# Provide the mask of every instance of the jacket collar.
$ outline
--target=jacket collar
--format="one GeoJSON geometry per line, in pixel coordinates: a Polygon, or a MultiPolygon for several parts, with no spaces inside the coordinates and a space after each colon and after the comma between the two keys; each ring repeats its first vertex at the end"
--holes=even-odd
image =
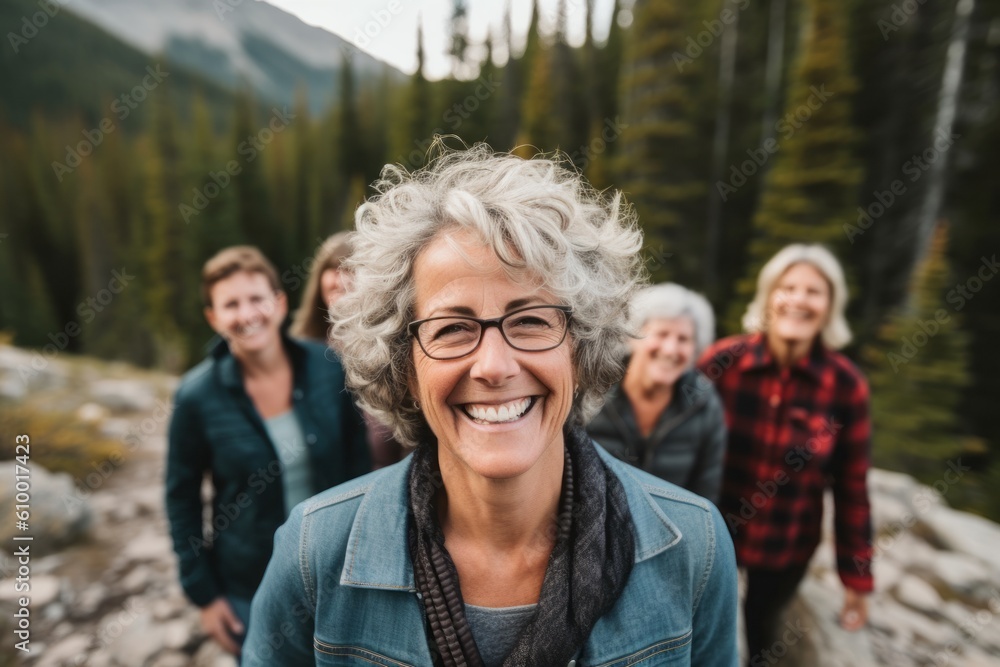
{"type": "MultiPolygon", "coordinates": [[[[219,379],[224,386],[230,389],[242,388],[243,382],[239,363],[230,350],[227,342],[220,336],[216,336],[209,344],[209,355],[215,362],[219,379]]],[[[288,352],[293,366],[293,377],[301,378],[305,372],[307,351],[302,343],[288,335],[287,328],[283,326],[281,330],[281,337],[283,345],[288,352]]]]}
{"type": "MultiPolygon", "coordinates": [[[[683,411],[695,405],[699,405],[707,400],[707,394],[704,390],[710,382],[693,366],[685,371],[677,380],[674,389],[672,401],[676,401],[679,408],[683,411]]],[[[606,402],[614,406],[627,404],[628,399],[622,387],[622,382],[619,382],[610,389],[606,398],[606,402]]],[[[625,363],[626,367],[630,360],[627,358],[625,363]]]]}
{"type": "MultiPolygon", "coordinates": [[[[416,587],[408,544],[408,499],[407,480],[412,456],[407,456],[404,460],[387,468],[371,478],[371,482],[360,490],[364,495],[356,514],[348,540],[344,566],[340,581],[342,585],[365,588],[414,591],[416,587]]],[[[640,481],[630,473],[628,466],[617,461],[601,447],[594,445],[599,454],[624,487],[634,526],[636,563],[646,560],[678,544],[683,537],[680,530],[659,507],[640,481]]]]}
{"type": "MultiPolygon", "coordinates": [[[[762,370],[778,366],[762,333],[756,333],[749,336],[746,341],[747,349],[740,359],[739,364],[740,369],[746,371],[762,370]]],[[[827,361],[827,351],[818,335],[808,354],[790,367],[792,371],[801,373],[818,382],[822,376],[822,371],[827,361]]]]}

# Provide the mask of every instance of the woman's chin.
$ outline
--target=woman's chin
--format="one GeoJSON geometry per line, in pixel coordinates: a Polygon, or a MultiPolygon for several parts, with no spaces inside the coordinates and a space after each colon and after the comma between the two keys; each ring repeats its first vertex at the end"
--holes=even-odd
{"type": "Polygon", "coordinates": [[[773,330],[773,334],[780,339],[789,343],[810,343],[819,335],[819,331],[814,325],[800,324],[788,324],[776,326],[773,330]]]}

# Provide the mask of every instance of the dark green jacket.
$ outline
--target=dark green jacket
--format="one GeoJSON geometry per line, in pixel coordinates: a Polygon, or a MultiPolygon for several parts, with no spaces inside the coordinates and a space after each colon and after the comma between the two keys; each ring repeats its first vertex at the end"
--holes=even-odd
{"type": "Polygon", "coordinates": [[[648,439],[640,435],[630,401],[618,384],[606,394],[605,406],[587,427],[589,434],[614,456],[660,478],[687,489],[714,502],[718,502],[726,443],[726,429],[722,405],[712,383],[699,372],[691,369],[677,381],[672,402],[662,414],[648,439]]]}
{"type": "MultiPolygon", "coordinates": [[[[271,554],[274,533],[286,517],[280,462],[263,422],[244,389],[239,365],[224,342],[219,340],[206,359],[184,376],[176,393],[170,426],[166,478],[166,507],[183,590],[196,605],[204,606],[223,594],[250,599],[258,587],[271,554]],[[213,490],[211,505],[212,537],[203,534],[202,481],[210,473],[213,490]]],[[[293,366],[293,408],[307,443],[315,494],[368,472],[372,468],[362,419],[344,385],[344,373],[338,359],[321,344],[282,337],[293,366]]]]}

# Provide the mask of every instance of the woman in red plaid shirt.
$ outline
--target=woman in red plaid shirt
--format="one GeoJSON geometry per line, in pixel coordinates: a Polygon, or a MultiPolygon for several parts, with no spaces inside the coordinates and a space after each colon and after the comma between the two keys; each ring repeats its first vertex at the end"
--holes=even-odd
{"type": "Polygon", "coordinates": [[[698,368],[714,382],[724,405],[729,432],[720,508],[732,534],[739,564],[746,569],[748,585],[744,607],[750,665],[767,664],[782,629],[782,612],[795,593],[820,540],[824,491],[831,487],[834,497],[837,570],[846,589],[840,624],[850,631],[863,627],[867,620],[866,594],[872,590],[870,513],[866,485],[870,453],[869,386],[860,371],[837,350],[849,343],[851,335],[844,316],[847,293],[842,267],[823,246],[794,244],[782,249],[761,269],[755,297],[742,320],[747,334],[721,340],[704,352],[698,368]]]}

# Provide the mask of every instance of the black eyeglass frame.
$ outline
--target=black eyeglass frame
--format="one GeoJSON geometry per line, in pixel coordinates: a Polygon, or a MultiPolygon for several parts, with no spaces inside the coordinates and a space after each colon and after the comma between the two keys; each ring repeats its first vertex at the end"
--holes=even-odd
{"type": "Polygon", "coordinates": [[[567,306],[546,304],[523,307],[496,318],[484,319],[467,316],[439,316],[410,322],[407,326],[407,333],[416,340],[423,353],[429,358],[435,360],[453,360],[462,358],[475,352],[481,344],[488,328],[496,327],[504,340],[512,349],[525,352],[545,352],[559,347],[564,341],[569,330],[573,312],[572,308],[567,306]],[[554,345],[540,349],[524,349],[511,342],[506,335],[502,325],[507,318],[528,311],[542,308],[559,310],[564,314],[566,321],[562,337],[554,345]],[[468,351],[456,356],[443,357],[431,355],[425,348],[417,333],[420,326],[427,322],[446,319],[451,320],[461,320],[475,322],[481,327],[478,342],[468,351]]]}

